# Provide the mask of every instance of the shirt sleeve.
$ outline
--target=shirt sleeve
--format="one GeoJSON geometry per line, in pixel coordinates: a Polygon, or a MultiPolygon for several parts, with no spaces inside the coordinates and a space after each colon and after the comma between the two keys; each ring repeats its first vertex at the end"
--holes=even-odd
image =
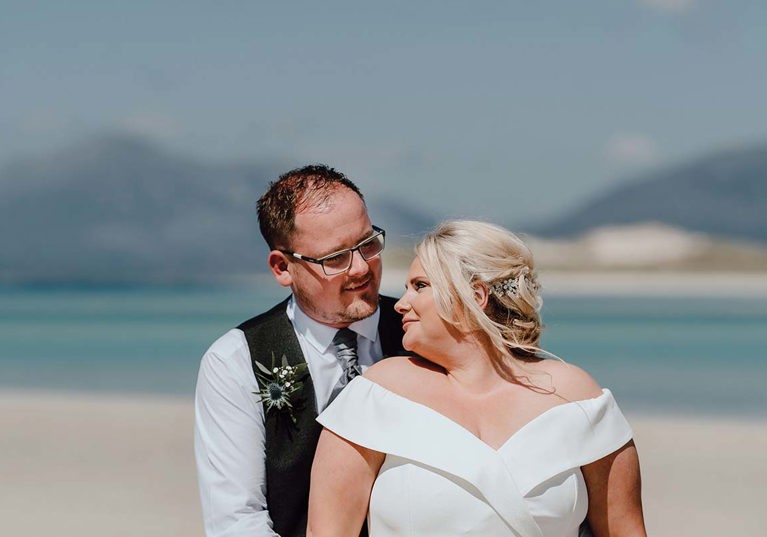
{"type": "Polygon", "coordinates": [[[235,328],[214,343],[202,358],[197,383],[195,398],[195,454],[206,537],[279,537],[273,531],[266,500],[265,457],[265,432],[263,408],[256,394],[258,388],[250,363],[250,355],[243,333],[235,328]]]}

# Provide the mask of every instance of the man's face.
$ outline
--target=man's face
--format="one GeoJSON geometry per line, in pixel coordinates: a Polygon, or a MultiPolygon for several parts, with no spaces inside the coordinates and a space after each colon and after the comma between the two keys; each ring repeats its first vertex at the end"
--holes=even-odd
{"type": "MultiPolygon", "coordinates": [[[[342,327],[373,314],[377,308],[382,269],[381,256],[365,261],[359,253],[355,250],[351,267],[347,272],[332,276],[327,276],[320,265],[289,257],[287,269],[291,277],[291,287],[300,308],[308,315],[319,322],[336,327],[342,327]]],[[[296,214],[294,231],[290,239],[290,249],[305,256],[320,258],[334,252],[355,246],[374,233],[364,204],[358,195],[347,188],[339,187],[329,198],[326,203],[318,207],[310,207],[296,214]]]]}

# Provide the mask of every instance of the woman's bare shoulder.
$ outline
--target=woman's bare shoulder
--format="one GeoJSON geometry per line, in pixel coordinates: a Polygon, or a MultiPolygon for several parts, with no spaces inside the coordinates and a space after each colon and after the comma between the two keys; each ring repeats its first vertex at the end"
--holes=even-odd
{"type": "Polygon", "coordinates": [[[584,400],[594,398],[602,394],[602,390],[600,386],[590,374],[581,368],[573,364],[554,359],[544,359],[531,367],[543,371],[550,379],[550,385],[554,388],[556,395],[570,401],[584,400]]]}
{"type": "Polygon", "coordinates": [[[426,382],[437,373],[441,372],[440,368],[420,357],[404,356],[388,357],[378,362],[366,370],[363,376],[369,380],[389,390],[402,395],[410,392],[412,388],[416,388],[422,382],[426,382]]]}

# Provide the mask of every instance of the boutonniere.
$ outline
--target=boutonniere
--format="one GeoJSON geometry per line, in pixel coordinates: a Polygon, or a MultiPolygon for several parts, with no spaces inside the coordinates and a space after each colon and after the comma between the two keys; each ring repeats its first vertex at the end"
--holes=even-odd
{"type": "Polygon", "coordinates": [[[273,354],[272,359],[272,370],[269,369],[259,362],[255,362],[260,371],[257,375],[263,387],[259,392],[252,392],[260,397],[258,402],[263,402],[267,413],[274,410],[287,412],[291,420],[295,425],[296,419],[293,414],[294,406],[297,402],[296,395],[303,387],[303,379],[307,369],[307,364],[289,365],[285,355],[282,356],[282,366],[276,366],[273,354]]]}

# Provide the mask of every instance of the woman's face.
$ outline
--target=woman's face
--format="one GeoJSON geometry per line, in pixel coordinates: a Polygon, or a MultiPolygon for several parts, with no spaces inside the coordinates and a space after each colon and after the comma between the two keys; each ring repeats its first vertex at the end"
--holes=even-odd
{"type": "Polygon", "coordinates": [[[395,306],[395,310],[402,315],[402,320],[404,333],[403,342],[404,348],[427,358],[441,354],[440,349],[455,342],[456,329],[440,317],[437,311],[430,282],[417,256],[412,263],[408,274],[404,293],[395,306]]]}

